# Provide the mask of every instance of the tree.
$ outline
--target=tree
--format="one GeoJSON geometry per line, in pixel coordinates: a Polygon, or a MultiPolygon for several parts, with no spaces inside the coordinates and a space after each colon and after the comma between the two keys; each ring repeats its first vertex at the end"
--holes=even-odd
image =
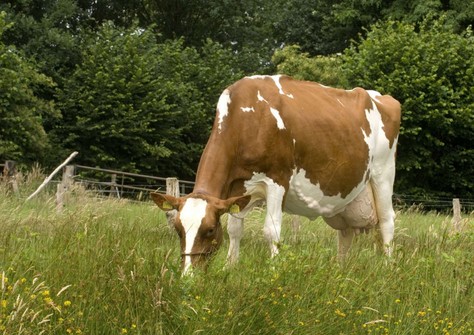
{"type": "Polygon", "coordinates": [[[342,59],[341,55],[323,56],[310,57],[308,53],[301,52],[301,48],[296,45],[291,45],[275,51],[271,61],[276,65],[278,73],[285,74],[301,80],[308,80],[321,83],[325,85],[337,87],[342,87],[346,86],[344,80],[341,69],[342,63],[342,59]]]}
{"type": "Polygon", "coordinates": [[[249,73],[270,71],[271,67],[270,59],[274,48],[278,45],[279,41],[275,39],[273,22],[275,22],[280,8],[283,8],[284,2],[280,0],[246,0],[242,1],[224,0],[141,0],[144,10],[137,14],[142,27],[153,24],[157,32],[165,39],[172,39],[183,38],[185,45],[200,48],[210,39],[234,51],[234,63],[239,66],[239,70],[249,73]]]}
{"type": "MultiPolygon", "coordinates": [[[[6,10],[8,21],[14,22],[14,26],[6,32],[2,38],[6,44],[11,44],[22,50],[27,57],[34,59],[39,72],[43,73],[53,79],[55,83],[61,85],[63,77],[68,77],[80,59],[77,51],[78,39],[80,30],[81,10],[77,7],[76,0],[35,0],[13,1],[8,0],[0,5],[0,10],[6,10]]],[[[52,98],[52,90],[43,94],[45,98],[52,98]]]]}
{"type": "MultiPolygon", "coordinates": [[[[3,44],[0,39],[0,161],[10,159],[25,163],[41,162],[47,154],[49,143],[48,137],[43,127],[42,120],[47,117],[59,117],[58,112],[51,101],[45,100],[38,96],[37,91],[44,87],[53,87],[53,81],[46,76],[37,72],[33,64],[28,61],[15,47],[3,44]]],[[[5,22],[6,12],[0,12],[0,37],[12,25],[5,22]]]]}
{"type": "Polygon", "coordinates": [[[462,196],[474,196],[474,149],[472,140],[474,136],[474,90],[472,84],[474,80],[474,39],[470,28],[462,35],[452,33],[442,21],[425,21],[418,29],[414,24],[391,22],[377,24],[368,31],[366,37],[345,52],[343,70],[351,85],[375,89],[392,95],[402,103],[402,125],[399,143],[397,164],[398,172],[397,183],[399,190],[404,192],[433,193],[462,196]]]}
{"type": "Polygon", "coordinates": [[[58,103],[63,112],[63,118],[52,134],[70,150],[78,150],[81,154],[81,163],[163,175],[175,175],[189,178],[193,176],[203,146],[207,137],[215,109],[213,100],[218,98],[217,86],[224,85],[223,78],[232,80],[231,69],[227,64],[232,55],[210,41],[204,49],[202,55],[194,48],[185,47],[182,40],[157,43],[155,35],[148,29],[135,28],[127,29],[120,28],[109,22],[102,27],[99,32],[86,39],[81,63],[58,95],[58,103]],[[209,64],[205,67],[201,57],[205,58],[209,64]]]}
{"type": "Polygon", "coordinates": [[[277,12],[274,33],[280,43],[287,45],[296,44],[312,56],[333,54],[339,52],[350,46],[351,40],[356,40],[359,34],[365,34],[364,29],[377,22],[392,19],[417,24],[421,23],[425,17],[437,18],[446,16],[445,24],[458,34],[474,23],[474,2],[470,1],[456,0],[368,0],[361,1],[347,0],[324,1],[320,0],[291,0],[285,2],[277,12]]]}

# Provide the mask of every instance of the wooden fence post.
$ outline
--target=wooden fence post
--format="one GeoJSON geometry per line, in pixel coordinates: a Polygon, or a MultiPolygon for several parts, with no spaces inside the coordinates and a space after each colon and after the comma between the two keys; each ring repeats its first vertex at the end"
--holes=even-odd
{"type": "Polygon", "coordinates": [[[7,184],[11,185],[11,189],[13,190],[14,194],[18,195],[19,193],[18,183],[17,179],[16,162],[11,160],[7,160],[5,163],[3,173],[5,180],[7,184]]]}
{"type": "Polygon", "coordinates": [[[67,193],[67,192],[73,184],[74,182],[74,169],[75,171],[74,165],[68,165],[63,168],[62,182],[57,185],[56,200],[56,207],[58,212],[61,212],[64,206],[65,200],[67,193]]]}
{"type": "Polygon", "coordinates": [[[112,175],[111,173],[111,183],[109,196],[111,197],[115,197],[120,198],[120,194],[118,190],[116,180],[117,182],[117,174],[113,173],[112,175]]]}
{"type": "Polygon", "coordinates": [[[166,181],[166,194],[171,195],[175,197],[179,197],[180,195],[179,182],[177,178],[167,178],[166,181]]]}
{"type": "Polygon", "coordinates": [[[461,212],[460,198],[454,198],[453,201],[453,217],[451,221],[453,228],[454,231],[457,232],[462,231],[464,223],[462,219],[461,212]]]}
{"type": "MultiPolygon", "coordinates": [[[[176,178],[171,177],[166,179],[166,194],[171,195],[175,197],[179,197],[180,195],[179,180],[176,178]]],[[[166,212],[166,216],[168,224],[168,227],[172,230],[174,230],[174,225],[177,212],[176,210],[171,210],[166,212]]]]}

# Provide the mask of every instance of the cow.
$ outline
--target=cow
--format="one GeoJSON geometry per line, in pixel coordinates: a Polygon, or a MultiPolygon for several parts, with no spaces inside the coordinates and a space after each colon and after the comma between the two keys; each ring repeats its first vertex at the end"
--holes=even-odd
{"type": "Polygon", "coordinates": [[[331,88],[314,82],[296,80],[286,75],[244,77],[224,90],[217,103],[216,116],[211,133],[200,160],[192,193],[181,198],[152,192],[153,201],[164,211],[177,210],[174,225],[181,241],[182,268],[185,274],[196,266],[207,261],[222,243],[223,231],[220,216],[230,212],[227,227],[230,243],[226,262],[231,265],[238,260],[240,243],[243,233],[243,218],[255,205],[266,202],[266,209],[263,231],[270,247],[271,257],[278,254],[283,211],[314,219],[321,215],[327,224],[338,231],[338,253],[342,258],[347,252],[357,231],[378,227],[386,254],[391,254],[395,215],[392,204],[392,197],[395,174],[395,159],[401,114],[400,103],[391,96],[360,88],[349,90],[331,88]]]}

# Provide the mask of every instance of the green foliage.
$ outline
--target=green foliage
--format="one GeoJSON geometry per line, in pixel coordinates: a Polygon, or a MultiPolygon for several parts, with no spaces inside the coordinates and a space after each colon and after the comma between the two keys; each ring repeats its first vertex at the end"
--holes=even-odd
{"type": "MultiPolygon", "coordinates": [[[[35,60],[38,71],[50,77],[57,83],[61,83],[63,77],[67,77],[79,60],[77,51],[78,37],[78,19],[82,17],[76,0],[25,0],[23,1],[6,1],[0,7],[0,11],[2,7],[8,14],[8,21],[15,22],[14,26],[2,37],[6,44],[13,44],[22,50],[26,56],[35,60]]],[[[46,90],[43,94],[45,98],[51,98],[53,90],[46,90]]]]}
{"type": "Polygon", "coordinates": [[[433,0],[416,0],[412,1],[402,0],[365,0],[361,1],[345,0],[328,1],[316,0],[291,0],[284,3],[280,8],[276,17],[274,34],[278,40],[286,44],[296,44],[301,46],[303,52],[307,52],[311,55],[323,55],[341,52],[350,45],[350,41],[357,38],[358,34],[365,34],[364,29],[381,20],[385,21],[391,19],[418,24],[426,17],[438,18],[446,15],[446,25],[458,32],[461,32],[474,23],[474,5],[473,1],[453,0],[449,1],[433,0]]]}
{"type": "Polygon", "coordinates": [[[442,21],[426,21],[417,32],[414,25],[393,22],[383,23],[374,26],[360,43],[347,50],[344,57],[344,71],[351,85],[376,89],[392,95],[402,103],[402,124],[397,165],[399,190],[403,192],[417,191],[444,193],[468,197],[473,195],[474,183],[474,151],[472,145],[474,134],[474,91],[471,86],[474,81],[474,41],[470,29],[462,35],[454,34],[445,28],[442,21]]]}
{"type": "Polygon", "coordinates": [[[308,53],[302,53],[300,46],[292,45],[276,51],[275,52],[272,58],[272,62],[276,65],[278,73],[289,75],[297,79],[318,82],[325,85],[337,87],[341,87],[345,86],[343,77],[341,74],[341,69],[342,61],[340,55],[310,57],[308,53]]]}
{"type": "Polygon", "coordinates": [[[289,44],[296,44],[300,46],[304,52],[308,52],[312,55],[330,54],[342,51],[347,45],[347,38],[336,38],[345,33],[346,27],[334,25],[330,23],[334,2],[330,2],[321,0],[291,0],[284,3],[280,8],[279,18],[275,23],[275,35],[277,39],[289,44]]]}
{"type": "Polygon", "coordinates": [[[197,272],[193,277],[181,278],[179,270],[180,263],[179,242],[176,233],[168,228],[164,214],[153,204],[132,204],[122,201],[92,199],[71,195],[69,204],[60,215],[56,213],[53,202],[42,194],[28,203],[8,196],[0,204],[0,222],[4,222],[0,236],[0,279],[9,278],[0,291],[0,330],[7,316],[14,313],[21,318],[25,309],[13,310],[17,297],[29,308],[39,314],[33,323],[27,312],[21,324],[18,318],[8,323],[8,334],[18,334],[20,327],[27,334],[37,334],[44,329],[46,334],[191,334],[196,332],[210,334],[394,334],[472,334],[474,327],[472,298],[474,287],[474,236],[473,217],[469,217],[467,229],[463,233],[451,234],[444,217],[432,214],[399,213],[394,256],[389,260],[374,251],[372,235],[360,235],[355,241],[349,257],[343,265],[336,260],[335,232],[319,220],[313,222],[302,220],[300,231],[292,236],[288,225],[284,225],[282,235],[284,242],[279,257],[270,260],[268,246],[261,233],[263,215],[254,211],[246,222],[240,262],[233,268],[223,269],[228,243],[227,239],[206,273],[197,272]],[[28,289],[40,292],[32,300],[28,289]],[[50,321],[38,324],[46,315],[51,314],[50,321]],[[52,306],[61,307],[60,313],[52,306]]]}
{"type": "Polygon", "coordinates": [[[209,107],[218,99],[217,87],[221,90],[225,80],[232,79],[232,68],[226,64],[231,56],[218,45],[209,42],[205,45],[202,57],[195,48],[184,47],[182,39],[158,44],[152,31],[138,28],[122,29],[107,22],[98,33],[86,40],[82,63],[66,82],[58,97],[58,103],[63,111],[63,119],[53,131],[57,139],[62,139],[65,148],[79,151],[81,155],[80,161],[86,164],[166,175],[192,176],[211,124],[210,117],[214,115],[214,107],[209,107]]]}
{"type": "MultiPolygon", "coordinates": [[[[182,130],[177,119],[186,115],[176,106],[185,106],[193,94],[182,81],[174,82],[182,73],[173,71],[179,59],[186,56],[178,45],[165,45],[162,51],[157,47],[153,35],[145,31],[116,29],[112,24],[105,24],[96,38],[87,45],[82,55],[83,60],[59,94],[59,104],[64,112],[64,120],[55,131],[56,137],[64,139],[65,147],[80,151],[83,163],[104,166],[114,166],[132,171],[136,171],[136,166],[150,168],[151,164],[172,154],[166,142],[176,139],[182,130]]],[[[194,112],[193,106],[189,106],[189,112],[194,112]]]]}
{"type": "Polygon", "coordinates": [[[472,149],[469,145],[472,135],[472,69],[472,37],[464,30],[474,22],[474,2],[459,0],[387,0],[336,0],[331,2],[319,0],[247,0],[243,1],[165,0],[5,0],[0,2],[0,11],[4,11],[0,41],[0,131],[0,159],[14,159],[25,162],[40,161],[45,167],[55,164],[73,150],[79,150],[84,163],[191,179],[209,132],[219,94],[229,84],[244,75],[276,71],[334,86],[351,86],[361,78],[357,84],[372,88],[376,86],[374,78],[380,81],[380,91],[397,93],[406,110],[400,154],[399,189],[435,191],[466,196],[472,193],[472,149]],[[370,34],[364,27],[389,18],[411,24],[389,29],[382,24],[375,26],[383,30],[364,39],[364,47],[347,52],[347,62],[354,71],[348,84],[340,68],[341,57],[331,56],[347,48],[353,38],[370,34]],[[433,19],[444,17],[433,30],[421,21],[426,17],[433,19]],[[65,118],[61,120],[53,103],[60,106],[65,118]],[[417,95],[408,95],[411,88],[417,95]],[[360,57],[375,60],[365,62],[360,57]]]}
{"type": "MultiPolygon", "coordinates": [[[[42,120],[46,117],[56,117],[58,114],[54,107],[53,103],[38,96],[38,90],[47,87],[54,87],[51,79],[37,71],[33,63],[29,62],[14,46],[5,45],[0,41],[0,162],[9,159],[31,164],[36,161],[40,161],[48,149],[48,139],[43,126],[42,120]]],[[[0,15],[0,37],[12,25],[6,23],[4,11],[0,15]]]]}

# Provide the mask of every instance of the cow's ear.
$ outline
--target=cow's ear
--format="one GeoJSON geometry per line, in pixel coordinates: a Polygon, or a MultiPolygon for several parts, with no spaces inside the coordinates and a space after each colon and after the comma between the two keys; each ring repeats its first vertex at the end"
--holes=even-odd
{"type": "Polygon", "coordinates": [[[158,206],[158,207],[164,211],[169,211],[174,209],[178,209],[180,204],[181,204],[181,198],[179,198],[169,195],[152,192],[150,195],[154,201],[158,206]]]}
{"type": "Polygon", "coordinates": [[[231,214],[236,214],[243,210],[248,204],[251,200],[251,196],[249,195],[244,195],[246,196],[233,197],[228,199],[224,201],[224,207],[223,205],[224,212],[228,212],[231,214]]]}

